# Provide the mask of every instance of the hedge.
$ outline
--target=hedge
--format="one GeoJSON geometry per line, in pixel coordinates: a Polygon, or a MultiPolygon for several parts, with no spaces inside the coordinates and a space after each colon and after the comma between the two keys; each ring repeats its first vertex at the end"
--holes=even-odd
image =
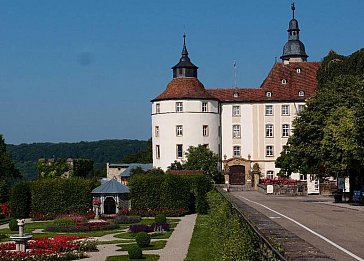
{"type": "Polygon", "coordinates": [[[31,200],[31,183],[28,181],[20,181],[14,185],[11,189],[10,198],[10,202],[11,216],[15,218],[25,218],[29,217],[30,212],[31,200]]]}
{"type": "Polygon", "coordinates": [[[54,214],[77,213],[84,214],[91,206],[91,195],[90,193],[96,185],[96,180],[89,180],[81,178],[71,178],[67,179],[61,178],[55,179],[43,179],[37,180],[32,183],[32,214],[34,218],[40,214],[38,213],[54,214]]]}
{"type": "Polygon", "coordinates": [[[183,214],[197,211],[199,213],[206,213],[208,209],[208,206],[206,198],[206,193],[211,190],[212,186],[211,179],[205,175],[172,175],[168,174],[164,175],[155,175],[142,174],[132,176],[130,180],[129,185],[131,196],[132,209],[146,210],[150,210],[151,213],[157,210],[161,210],[165,209],[170,210],[179,210],[178,212],[183,214]]]}
{"type": "Polygon", "coordinates": [[[218,249],[217,253],[214,260],[224,261],[237,260],[244,260],[248,261],[261,260],[261,256],[259,253],[259,242],[249,225],[243,221],[238,213],[224,197],[215,190],[208,193],[208,202],[210,207],[209,216],[209,227],[212,234],[210,238],[214,248],[218,249]]]}

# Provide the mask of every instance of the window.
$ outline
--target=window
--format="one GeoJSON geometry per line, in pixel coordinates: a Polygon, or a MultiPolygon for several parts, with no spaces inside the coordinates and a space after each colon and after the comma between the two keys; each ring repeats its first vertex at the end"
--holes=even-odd
{"type": "Polygon", "coordinates": [[[287,80],[286,79],[282,79],[282,81],[281,81],[283,85],[287,84],[287,80]]]}
{"type": "Polygon", "coordinates": [[[155,137],[159,137],[159,126],[155,126],[155,137]]]}
{"type": "Polygon", "coordinates": [[[209,132],[208,125],[203,125],[203,136],[206,136],[204,137],[209,136],[209,132]]]}
{"type": "Polygon", "coordinates": [[[271,124],[267,124],[266,127],[266,137],[273,137],[273,125],[271,124]]]}
{"type": "Polygon", "coordinates": [[[202,102],[202,112],[207,112],[208,110],[208,103],[206,102],[202,102]]]}
{"type": "Polygon", "coordinates": [[[241,155],[241,150],[240,146],[233,146],[233,156],[236,157],[240,157],[241,155]]]}
{"type": "Polygon", "coordinates": [[[282,115],[285,116],[289,116],[290,112],[289,111],[289,105],[282,105],[281,110],[282,115]]]}
{"type": "Polygon", "coordinates": [[[239,98],[239,94],[236,90],[233,94],[233,97],[237,98],[238,96],[239,98]]]}
{"type": "Polygon", "coordinates": [[[183,112],[183,103],[181,102],[176,102],[176,112],[183,112]]]}
{"type": "Polygon", "coordinates": [[[233,125],[233,138],[240,138],[241,135],[240,130],[240,125],[233,125]]]}
{"type": "Polygon", "coordinates": [[[183,126],[181,125],[177,125],[176,128],[176,136],[183,136],[183,126]]]}
{"type": "Polygon", "coordinates": [[[301,113],[304,109],[305,105],[298,105],[298,113],[301,113]]]}
{"type": "Polygon", "coordinates": [[[265,105],[265,115],[273,115],[273,105],[265,105]]]}
{"type": "Polygon", "coordinates": [[[268,91],[267,93],[266,91],[266,97],[272,97],[272,92],[268,91]]]}
{"type": "Polygon", "coordinates": [[[268,145],[267,147],[266,145],[266,155],[267,157],[271,157],[274,156],[273,147],[272,145],[268,145]]]}
{"type": "Polygon", "coordinates": [[[240,106],[233,106],[232,109],[232,116],[240,116],[240,106]]]}
{"type": "Polygon", "coordinates": [[[304,97],[305,96],[305,92],[303,91],[299,91],[298,95],[301,97],[304,97]]]}
{"type": "Polygon", "coordinates": [[[266,176],[267,178],[272,179],[274,178],[274,171],[270,170],[268,172],[267,170],[266,176]]]}
{"type": "Polygon", "coordinates": [[[283,124],[282,127],[282,137],[289,137],[290,132],[290,128],[289,124],[283,124]]]}
{"type": "Polygon", "coordinates": [[[305,174],[300,174],[300,180],[306,181],[307,179],[307,175],[305,174]]]}
{"type": "Polygon", "coordinates": [[[296,71],[297,73],[301,73],[301,69],[299,68],[297,68],[296,71]]]}
{"type": "Polygon", "coordinates": [[[182,158],[183,156],[183,145],[181,144],[177,144],[176,149],[177,149],[176,154],[177,158],[182,158]]]}
{"type": "Polygon", "coordinates": [[[159,159],[160,157],[160,145],[156,145],[156,159],[159,159]]]}
{"type": "Polygon", "coordinates": [[[156,103],[156,113],[160,113],[160,104],[158,103],[156,103]]]}

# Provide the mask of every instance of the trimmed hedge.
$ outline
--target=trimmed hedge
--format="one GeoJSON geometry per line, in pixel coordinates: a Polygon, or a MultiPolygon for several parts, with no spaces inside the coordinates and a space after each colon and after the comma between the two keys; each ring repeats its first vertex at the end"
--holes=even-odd
{"type": "Polygon", "coordinates": [[[151,241],[150,235],[145,232],[140,232],[136,235],[135,239],[137,243],[137,245],[141,247],[141,248],[149,246],[151,241]]]}
{"type": "Polygon", "coordinates": [[[30,213],[31,199],[31,183],[27,181],[21,181],[17,183],[11,188],[10,199],[11,216],[15,218],[25,218],[29,217],[30,213]]]}
{"type": "Polygon", "coordinates": [[[183,214],[188,213],[192,213],[196,211],[199,213],[206,213],[208,209],[206,194],[212,187],[211,179],[205,175],[172,175],[168,174],[164,175],[154,175],[142,174],[132,176],[130,180],[129,185],[131,195],[132,209],[145,210],[152,210],[148,212],[164,209],[165,210],[178,210],[178,212],[183,214]]]}
{"type": "Polygon", "coordinates": [[[56,214],[76,213],[85,214],[91,206],[91,195],[90,193],[96,185],[96,180],[89,180],[81,178],[71,178],[67,179],[61,178],[55,179],[42,179],[32,182],[32,214],[35,218],[39,213],[56,214]]]}
{"type": "Polygon", "coordinates": [[[215,190],[208,193],[208,202],[210,206],[209,217],[209,226],[211,233],[211,241],[214,248],[219,250],[214,260],[224,261],[237,260],[260,260],[261,256],[259,252],[259,243],[250,226],[241,219],[239,214],[221,194],[215,190]]]}

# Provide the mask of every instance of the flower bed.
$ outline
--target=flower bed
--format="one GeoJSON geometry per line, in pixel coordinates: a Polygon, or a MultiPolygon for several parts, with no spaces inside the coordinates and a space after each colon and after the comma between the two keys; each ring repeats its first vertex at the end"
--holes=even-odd
{"type": "Polygon", "coordinates": [[[52,238],[42,238],[30,240],[27,245],[28,249],[27,252],[23,252],[15,251],[15,243],[10,243],[0,244],[0,260],[7,261],[33,260],[46,261],[67,260],[71,260],[78,259],[86,257],[83,251],[96,250],[96,241],[91,241],[81,237],[75,236],[56,236],[52,238]]]}
{"type": "Polygon", "coordinates": [[[170,227],[170,224],[166,223],[157,224],[155,223],[148,226],[143,224],[133,225],[129,226],[129,231],[134,233],[141,232],[148,232],[146,233],[153,232],[162,230],[165,231],[169,231],[170,227]]]}
{"type": "Polygon", "coordinates": [[[94,231],[107,230],[119,228],[119,225],[110,223],[105,221],[101,221],[99,222],[78,223],[77,223],[73,225],[66,225],[62,226],[56,225],[51,225],[46,227],[45,230],[49,232],[79,232],[94,231]]]}
{"type": "Polygon", "coordinates": [[[296,185],[297,183],[297,181],[292,179],[282,178],[278,177],[280,178],[263,178],[259,180],[259,184],[268,185],[296,185]]]}
{"type": "Polygon", "coordinates": [[[155,216],[161,214],[165,214],[165,215],[170,217],[173,216],[182,216],[186,214],[187,213],[186,209],[182,208],[178,209],[129,209],[120,209],[118,215],[128,215],[139,216],[148,217],[155,216]]]}

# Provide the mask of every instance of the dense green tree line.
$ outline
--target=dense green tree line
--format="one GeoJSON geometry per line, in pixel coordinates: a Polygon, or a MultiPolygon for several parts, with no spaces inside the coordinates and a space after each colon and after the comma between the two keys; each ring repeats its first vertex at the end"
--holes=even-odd
{"type": "Polygon", "coordinates": [[[294,171],[298,171],[302,173],[318,173],[323,176],[349,176],[352,189],[356,189],[364,184],[364,164],[363,160],[364,152],[364,48],[347,57],[339,55],[332,51],[324,58],[317,75],[318,84],[316,94],[308,100],[306,108],[293,122],[294,133],[289,139],[287,145],[276,163],[287,176],[294,171]]]}
{"type": "Polygon", "coordinates": [[[137,162],[135,160],[141,159],[145,162],[151,162],[151,148],[149,149],[148,141],[122,139],[124,140],[105,140],[89,142],[67,143],[40,143],[13,145],[9,144],[7,146],[8,151],[14,161],[17,168],[18,168],[25,178],[33,178],[37,177],[37,163],[38,159],[43,158],[47,159],[54,158],[80,158],[93,160],[95,169],[98,170],[104,169],[106,162],[121,162],[128,163],[137,162]],[[129,155],[138,155],[133,157],[129,155]]]}

